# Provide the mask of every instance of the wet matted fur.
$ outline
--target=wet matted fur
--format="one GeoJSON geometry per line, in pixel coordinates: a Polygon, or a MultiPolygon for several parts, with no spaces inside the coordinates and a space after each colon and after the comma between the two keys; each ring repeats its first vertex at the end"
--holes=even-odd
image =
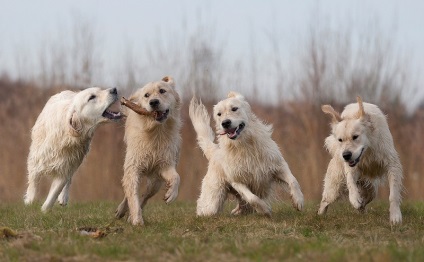
{"type": "Polygon", "coordinates": [[[176,169],[179,158],[179,152],[181,144],[181,133],[180,135],[181,123],[180,113],[181,103],[180,98],[175,88],[174,80],[170,77],[164,77],[162,80],[149,83],[135,92],[129,99],[146,110],[153,113],[150,115],[141,115],[129,109],[125,127],[125,133],[126,153],[124,167],[124,173],[122,181],[125,197],[116,210],[116,217],[121,218],[129,211],[128,221],[134,225],[143,225],[142,209],[148,200],[150,198],[158,192],[163,182],[166,182],[168,189],[165,195],[164,199],[168,204],[177,198],[180,179],[176,169]],[[146,178],[147,182],[147,187],[146,192],[139,199],[139,187],[141,178],[146,178]]]}
{"type": "Polygon", "coordinates": [[[303,206],[303,195],[297,180],[292,174],[277,145],[271,138],[272,126],[265,124],[253,114],[249,105],[242,95],[235,92],[230,92],[227,99],[221,101],[213,107],[213,115],[216,125],[217,138],[218,144],[214,143],[215,136],[210,124],[210,117],[204,105],[193,98],[190,104],[189,112],[192,123],[197,134],[198,143],[209,161],[208,171],[202,182],[201,193],[197,201],[197,215],[202,216],[214,215],[220,212],[228,193],[234,193],[238,200],[238,204],[231,214],[238,214],[247,213],[255,210],[260,214],[271,215],[271,208],[268,202],[273,183],[277,183],[283,186],[290,193],[293,205],[296,209],[301,210],[303,206]]]}
{"type": "Polygon", "coordinates": [[[51,209],[57,198],[61,205],[67,205],[69,194],[69,189],[73,175],[83,160],[89,150],[90,143],[96,128],[98,124],[120,119],[122,116],[119,110],[119,104],[115,103],[118,99],[117,88],[112,88],[105,90],[96,87],[92,87],[79,92],[68,91],[64,91],[51,97],[48,101],[37,119],[35,124],[32,129],[31,136],[32,141],[27,163],[28,171],[28,187],[24,199],[25,204],[29,204],[33,202],[41,176],[45,175],[51,177],[53,180],[48,196],[42,207],[43,212],[51,209]],[[113,104],[117,105],[116,109],[111,108],[113,104]]]}
{"type": "Polygon", "coordinates": [[[342,192],[343,185],[347,186],[350,201],[354,208],[364,211],[367,204],[371,202],[376,196],[379,184],[388,177],[390,192],[390,221],[393,225],[403,222],[400,208],[403,172],[399,157],[395,149],[392,136],[389,129],[385,115],[376,105],[362,102],[362,98],[358,97],[357,102],[347,105],[341,115],[328,105],[322,107],[323,112],[332,115],[331,134],[325,139],[325,145],[332,157],[325,176],[323,194],[318,214],[324,214],[327,210],[328,206],[338,198],[342,192]]]}

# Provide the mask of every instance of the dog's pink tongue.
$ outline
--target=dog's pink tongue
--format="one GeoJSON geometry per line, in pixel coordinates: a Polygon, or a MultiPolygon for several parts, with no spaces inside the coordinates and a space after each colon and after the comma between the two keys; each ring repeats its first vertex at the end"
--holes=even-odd
{"type": "Polygon", "coordinates": [[[235,129],[233,133],[228,133],[228,136],[231,138],[235,137],[237,134],[236,130],[235,129]]]}

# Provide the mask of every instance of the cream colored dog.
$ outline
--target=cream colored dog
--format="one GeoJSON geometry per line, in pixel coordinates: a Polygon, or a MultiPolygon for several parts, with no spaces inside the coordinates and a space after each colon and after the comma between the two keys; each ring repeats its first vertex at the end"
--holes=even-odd
{"type": "Polygon", "coordinates": [[[402,185],[402,167],[397,153],[394,146],[392,137],[385,116],[375,104],[364,103],[359,96],[356,103],[347,105],[340,116],[329,104],[322,107],[323,112],[332,115],[332,134],[326,138],[325,145],[332,157],[324,181],[324,187],[322,200],[317,214],[324,214],[330,204],[338,198],[341,192],[342,185],[346,184],[349,194],[349,199],[353,207],[363,212],[367,204],[375,198],[380,183],[384,178],[388,178],[390,189],[390,220],[392,224],[402,223],[402,215],[400,209],[402,185]]]}
{"type": "Polygon", "coordinates": [[[254,115],[248,103],[241,94],[230,92],[228,98],[215,105],[213,111],[218,137],[218,144],[214,143],[214,134],[210,126],[210,118],[204,105],[193,98],[190,104],[189,112],[192,123],[197,134],[198,143],[209,161],[208,171],[202,182],[201,193],[197,203],[197,216],[208,216],[217,214],[222,208],[228,193],[234,193],[238,199],[238,204],[231,214],[249,213],[253,208],[260,214],[271,215],[271,208],[267,201],[270,195],[273,183],[279,183],[290,192],[293,204],[296,209],[301,210],[303,206],[303,195],[297,180],[292,174],[277,145],[271,138],[272,126],[266,125],[254,115]]]}
{"type": "Polygon", "coordinates": [[[180,112],[181,104],[179,96],[175,88],[174,80],[170,77],[165,77],[160,81],[149,83],[134,93],[130,98],[131,101],[137,104],[145,111],[152,112],[152,115],[139,115],[133,111],[129,110],[125,128],[125,140],[127,147],[122,182],[125,198],[116,210],[116,217],[120,218],[124,216],[129,208],[129,214],[128,221],[135,225],[142,225],[144,222],[142,216],[142,210],[148,199],[157,193],[164,180],[167,184],[168,189],[165,195],[164,200],[169,203],[177,198],[180,179],[176,169],[179,158],[179,153],[181,142],[180,130],[181,126],[180,112]],[[140,201],[138,192],[141,177],[147,178],[147,188],[140,201]]]}
{"type": "Polygon", "coordinates": [[[101,123],[120,119],[122,116],[119,110],[116,112],[111,111],[111,106],[117,101],[118,97],[116,88],[104,90],[96,87],[92,87],[79,92],[64,91],[51,97],[38,117],[32,131],[31,135],[32,141],[28,158],[28,186],[24,200],[25,204],[29,204],[33,202],[36,194],[38,184],[42,175],[46,175],[52,177],[53,181],[47,198],[42,207],[42,211],[50,210],[57,198],[61,205],[67,205],[69,194],[69,189],[73,175],[83,160],[89,150],[90,143],[94,132],[97,126],[101,123]]]}

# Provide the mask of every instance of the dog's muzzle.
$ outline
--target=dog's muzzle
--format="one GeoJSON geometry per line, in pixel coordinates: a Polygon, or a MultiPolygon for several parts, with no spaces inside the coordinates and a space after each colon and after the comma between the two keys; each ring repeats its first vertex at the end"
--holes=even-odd
{"type": "Polygon", "coordinates": [[[342,154],[343,159],[347,162],[350,167],[353,167],[357,165],[358,164],[363,153],[365,148],[362,148],[361,152],[357,158],[355,159],[351,159],[352,157],[352,152],[348,151],[344,151],[342,154]]]}
{"type": "Polygon", "coordinates": [[[220,135],[227,135],[230,139],[235,140],[240,134],[244,128],[245,127],[245,123],[244,122],[240,123],[237,127],[231,127],[232,124],[231,120],[227,119],[221,123],[221,124],[224,129],[224,132],[220,133],[220,135]]]}
{"type": "Polygon", "coordinates": [[[110,120],[118,120],[122,118],[124,116],[123,115],[120,111],[118,99],[118,95],[117,90],[116,88],[111,88],[107,90],[109,90],[109,94],[113,97],[113,101],[112,102],[108,107],[102,114],[102,117],[106,118],[110,120]]]}

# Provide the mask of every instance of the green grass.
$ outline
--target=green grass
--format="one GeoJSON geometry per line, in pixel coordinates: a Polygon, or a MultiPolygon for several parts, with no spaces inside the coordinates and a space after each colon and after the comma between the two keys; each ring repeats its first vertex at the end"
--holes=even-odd
{"type": "Polygon", "coordinates": [[[41,213],[39,203],[28,207],[20,203],[0,205],[0,227],[8,227],[20,233],[20,238],[0,238],[0,261],[20,261],[24,260],[55,261],[63,259],[74,261],[113,261],[117,260],[150,261],[305,261],[424,261],[424,203],[412,202],[403,203],[402,208],[404,220],[402,226],[390,227],[387,202],[375,202],[370,205],[366,214],[359,214],[344,200],[332,205],[327,215],[320,217],[316,215],[317,203],[308,203],[303,212],[298,212],[285,204],[274,205],[272,219],[255,214],[235,217],[228,214],[234,203],[229,203],[222,215],[208,218],[199,218],[195,216],[195,203],[178,202],[168,205],[158,202],[149,203],[143,212],[146,226],[134,227],[128,224],[125,219],[113,220],[113,213],[118,203],[103,202],[87,203],[72,203],[66,208],[55,206],[52,212],[45,214],[41,213]],[[120,231],[108,234],[105,238],[95,239],[81,235],[76,229],[82,227],[98,227],[103,228],[107,226],[120,231]]]}

